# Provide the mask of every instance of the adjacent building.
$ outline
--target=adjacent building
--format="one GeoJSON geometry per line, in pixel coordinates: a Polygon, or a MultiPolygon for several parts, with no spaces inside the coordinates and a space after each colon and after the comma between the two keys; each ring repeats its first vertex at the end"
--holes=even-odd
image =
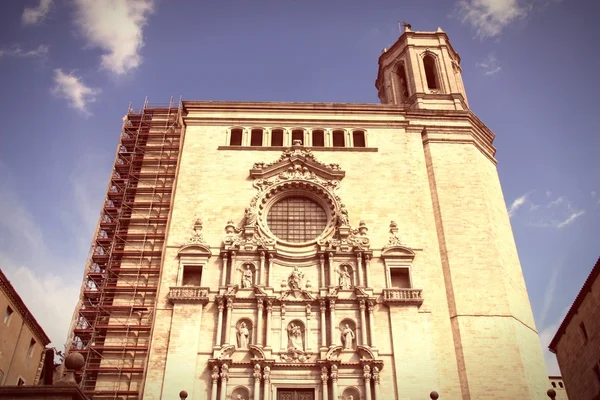
{"type": "Polygon", "coordinates": [[[556,354],[557,359],[562,375],[568,396],[572,399],[585,400],[600,399],[600,264],[600,258],[593,268],[549,346],[550,351],[556,354]]]}
{"type": "Polygon", "coordinates": [[[425,399],[435,389],[443,399],[544,399],[550,386],[496,167],[494,135],[468,107],[459,56],[443,31],[415,32],[408,25],[398,41],[380,55],[376,84],[381,104],[282,103],[187,101],[163,106],[148,104],[125,115],[114,165],[73,322],[69,350],[83,353],[82,388],[93,399],[167,399],[187,390],[190,399],[335,400],[425,399]]]}
{"type": "Polygon", "coordinates": [[[8,386],[15,385],[34,385],[38,383],[43,364],[44,351],[50,340],[34,317],[29,311],[25,304],[0,268],[0,310],[1,314],[0,329],[0,385],[8,386]]]}
{"type": "Polygon", "coordinates": [[[568,400],[568,396],[567,395],[566,390],[562,376],[549,376],[549,377],[551,388],[555,390],[556,394],[555,400],[568,400]]]}

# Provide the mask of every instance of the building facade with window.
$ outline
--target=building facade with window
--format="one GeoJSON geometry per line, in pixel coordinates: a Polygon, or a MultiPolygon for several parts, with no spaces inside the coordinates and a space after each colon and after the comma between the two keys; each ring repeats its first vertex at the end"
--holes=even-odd
{"type": "Polygon", "coordinates": [[[600,399],[600,264],[600,258],[593,268],[549,346],[550,351],[556,354],[557,359],[568,396],[572,399],[591,400],[600,399]]]}
{"type": "Polygon", "coordinates": [[[434,390],[444,399],[543,399],[550,386],[496,168],[493,133],[470,111],[461,78],[460,60],[444,32],[415,32],[408,28],[394,45],[381,55],[376,85],[382,104],[270,103],[183,101],[180,107],[147,105],[141,110],[131,110],[124,119],[123,130],[72,330],[71,350],[81,352],[87,361],[81,375],[83,388],[91,398],[153,399],[173,398],[184,389],[192,399],[333,400],[425,399],[434,390]]]}
{"type": "Polygon", "coordinates": [[[0,309],[2,313],[0,325],[0,385],[8,386],[15,385],[34,385],[38,383],[43,364],[45,346],[49,344],[50,340],[34,317],[29,311],[25,304],[1,269],[0,270],[0,309]]]}

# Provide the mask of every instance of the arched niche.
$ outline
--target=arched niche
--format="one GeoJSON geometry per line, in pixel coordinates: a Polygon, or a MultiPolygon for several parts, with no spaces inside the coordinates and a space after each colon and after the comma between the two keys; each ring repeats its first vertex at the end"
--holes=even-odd
{"type": "Polygon", "coordinates": [[[337,273],[337,285],[343,290],[347,290],[352,289],[355,285],[356,279],[355,272],[355,268],[351,264],[347,263],[343,263],[338,266],[336,271],[337,273]]]}
{"type": "Polygon", "coordinates": [[[242,386],[238,386],[232,391],[231,396],[231,400],[250,400],[250,395],[249,391],[246,387],[242,386]]]}
{"type": "Polygon", "coordinates": [[[238,281],[241,289],[248,289],[253,287],[256,283],[257,274],[257,269],[255,263],[247,262],[243,262],[238,268],[238,281]]]}
{"type": "Polygon", "coordinates": [[[359,390],[355,387],[349,387],[345,388],[342,394],[342,400],[359,400],[361,399],[359,390]]]}
{"type": "Polygon", "coordinates": [[[305,351],[306,337],[306,332],[305,325],[301,320],[296,319],[289,322],[287,326],[287,332],[288,338],[287,345],[288,349],[293,349],[303,351],[305,351]]]}
{"type": "Polygon", "coordinates": [[[249,349],[253,339],[253,324],[251,320],[247,318],[241,318],[236,324],[236,348],[244,350],[248,350],[249,349]]]}
{"type": "Polygon", "coordinates": [[[357,341],[357,329],[355,321],[349,318],[345,318],[340,322],[339,326],[340,342],[344,350],[351,350],[356,349],[357,341]]]}

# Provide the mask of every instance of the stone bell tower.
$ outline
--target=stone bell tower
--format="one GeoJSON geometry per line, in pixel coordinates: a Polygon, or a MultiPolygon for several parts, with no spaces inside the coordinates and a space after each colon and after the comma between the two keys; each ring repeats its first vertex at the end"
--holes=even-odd
{"type": "Polygon", "coordinates": [[[410,25],[404,24],[405,31],[400,37],[389,49],[385,49],[379,59],[379,69],[377,79],[375,83],[381,103],[386,104],[403,105],[408,108],[425,109],[464,110],[469,109],[461,74],[460,57],[450,43],[447,35],[440,28],[435,32],[418,32],[412,31],[410,25]]]}

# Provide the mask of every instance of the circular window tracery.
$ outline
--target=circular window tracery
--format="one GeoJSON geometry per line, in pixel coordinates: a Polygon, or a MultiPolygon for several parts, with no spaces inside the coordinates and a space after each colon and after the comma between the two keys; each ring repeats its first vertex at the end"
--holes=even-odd
{"type": "Polygon", "coordinates": [[[287,196],[277,201],[270,209],[267,216],[267,223],[270,230],[275,236],[281,240],[293,243],[301,243],[313,240],[320,236],[327,227],[328,219],[325,210],[316,202],[304,196],[287,196]]]}

